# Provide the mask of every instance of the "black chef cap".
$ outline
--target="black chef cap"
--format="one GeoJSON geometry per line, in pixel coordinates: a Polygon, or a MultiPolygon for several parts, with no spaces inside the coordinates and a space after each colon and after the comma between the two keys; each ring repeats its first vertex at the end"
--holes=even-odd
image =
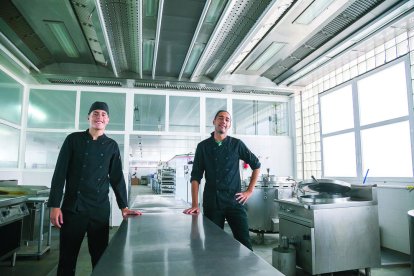
{"type": "Polygon", "coordinates": [[[101,102],[97,101],[93,103],[90,108],[88,114],[89,115],[92,111],[97,110],[102,110],[106,111],[106,112],[109,116],[109,109],[108,105],[104,102],[101,102]]]}

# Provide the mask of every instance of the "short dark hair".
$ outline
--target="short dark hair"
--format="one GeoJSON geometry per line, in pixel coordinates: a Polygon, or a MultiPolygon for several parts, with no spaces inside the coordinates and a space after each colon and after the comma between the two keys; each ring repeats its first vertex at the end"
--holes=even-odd
{"type": "Polygon", "coordinates": [[[226,110],[221,110],[217,111],[217,113],[215,115],[214,119],[216,119],[219,114],[219,113],[224,112],[228,113],[230,116],[230,113],[226,110]]]}

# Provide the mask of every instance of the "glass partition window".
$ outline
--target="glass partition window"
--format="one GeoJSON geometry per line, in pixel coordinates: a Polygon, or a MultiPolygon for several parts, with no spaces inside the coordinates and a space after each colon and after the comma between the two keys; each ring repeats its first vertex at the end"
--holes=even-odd
{"type": "Polygon", "coordinates": [[[25,168],[30,169],[54,169],[56,164],[57,159],[62,145],[68,133],[63,133],[27,132],[26,146],[25,159],[25,168]]]}
{"type": "Polygon", "coordinates": [[[134,98],[133,126],[133,130],[144,131],[165,131],[165,118],[166,100],[166,96],[162,95],[145,95],[137,94],[134,98]]]}
{"type": "Polygon", "coordinates": [[[352,90],[351,84],[342,88],[337,90],[333,93],[329,93],[320,98],[321,115],[322,134],[330,133],[341,130],[350,129],[354,127],[353,105],[352,90]],[[337,113],[341,116],[336,116],[337,113]]]}
{"type": "Polygon", "coordinates": [[[23,86],[14,80],[1,71],[0,72],[0,118],[12,123],[16,124],[20,124],[21,118],[22,103],[23,91],[23,86]]]}
{"type": "Polygon", "coordinates": [[[169,131],[176,132],[200,132],[200,99],[197,97],[191,97],[171,96],[169,104],[169,131]]]}
{"type": "Polygon", "coordinates": [[[227,101],[228,100],[224,99],[206,98],[206,123],[205,121],[206,129],[206,133],[211,133],[214,129],[213,121],[214,119],[215,114],[220,110],[227,110],[227,101]]]}
{"type": "Polygon", "coordinates": [[[287,103],[279,102],[270,102],[250,100],[233,100],[233,117],[232,121],[234,134],[259,135],[269,135],[273,136],[282,135],[288,135],[288,112],[287,103]]]}
{"type": "Polygon", "coordinates": [[[171,159],[176,155],[180,155],[192,153],[194,154],[198,143],[200,142],[200,137],[184,136],[166,136],[144,135],[130,135],[130,146],[129,150],[130,154],[130,162],[143,161],[167,161],[171,159]]]}
{"type": "Polygon", "coordinates": [[[76,95],[76,91],[47,90],[39,89],[31,89],[29,99],[28,122],[28,128],[41,128],[60,129],[75,128],[76,95]]]}
{"type": "Polygon", "coordinates": [[[109,116],[110,120],[108,126],[107,124],[106,130],[125,130],[125,111],[126,95],[123,93],[115,93],[93,92],[82,92],[81,95],[80,109],[79,124],[79,128],[83,130],[89,128],[88,115],[89,109],[92,103],[96,101],[101,101],[107,103],[109,108],[109,116]]]}
{"type": "Polygon", "coordinates": [[[408,115],[407,90],[407,84],[405,66],[404,61],[371,75],[357,82],[358,88],[358,93],[360,109],[360,117],[361,125],[365,125],[408,115]]]}
{"type": "Polygon", "coordinates": [[[3,124],[0,124],[0,146],[1,150],[0,159],[0,168],[17,168],[18,166],[19,147],[20,139],[20,130],[13,128],[3,124]]]}

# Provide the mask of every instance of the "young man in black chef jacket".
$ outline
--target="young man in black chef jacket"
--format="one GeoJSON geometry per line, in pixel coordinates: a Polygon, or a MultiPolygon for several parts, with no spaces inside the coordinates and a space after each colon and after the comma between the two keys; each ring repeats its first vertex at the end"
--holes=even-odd
{"type": "Polygon", "coordinates": [[[92,266],[95,266],[108,244],[109,236],[109,227],[110,205],[108,196],[110,184],[114,192],[119,207],[124,218],[130,215],[141,215],[141,212],[128,209],[126,186],[122,169],[121,157],[118,145],[115,141],[104,134],[105,129],[109,121],[109,108],[105,102],[95,102],[91,105],[88,115],[89,127],[86,131],[73,133],[67,136],[60,151],[52,180],[48,205],[51,209],[50,216],[51,222],[55,227],[60,228],[60,245],[58,275],[75,275],[77,257],[85,234],[88,238],[88,246],[91,257],[92,266]],[[65,187],[65,192],[63,197],[63,187],[65,187]]]}
{"type": "Polygon", "coordinates": [[[221,228],[223,228],[226,219],[232,231],[234,238],[247,247],[252,250],[249,233],[247,215],[244,205],[252,194],[260,172],[260,163],[258,159],[246,146],[242,141],[233,137],[226,135],[231,126],[231,118],[229,113],[225,110],[221,110],[216,113],[213,122],[215,129],[209,138],[199,143],[196,150],[191,176],[192,194],[192,207],[183,211],[187,214],[198,214],[200,211],[198,204],[198,198],[199,186],[204,173],[206,181],[203,196],[203,214],[221,228]],[[239,165],[241,159],[251,166],[252,172],[249,185],[246,191],[242,192],[239,165]]]}

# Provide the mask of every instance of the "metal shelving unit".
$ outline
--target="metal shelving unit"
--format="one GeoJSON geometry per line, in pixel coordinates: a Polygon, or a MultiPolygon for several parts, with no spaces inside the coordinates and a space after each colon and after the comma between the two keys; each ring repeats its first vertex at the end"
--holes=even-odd
{"type": "Polygon", "coordinates": [[[175,169],[169,168],[162,168],[160,171],[159,175],[160,181],[160,193],[163,194],[175,194],[175,176],[176,172],[175,169]]]}

